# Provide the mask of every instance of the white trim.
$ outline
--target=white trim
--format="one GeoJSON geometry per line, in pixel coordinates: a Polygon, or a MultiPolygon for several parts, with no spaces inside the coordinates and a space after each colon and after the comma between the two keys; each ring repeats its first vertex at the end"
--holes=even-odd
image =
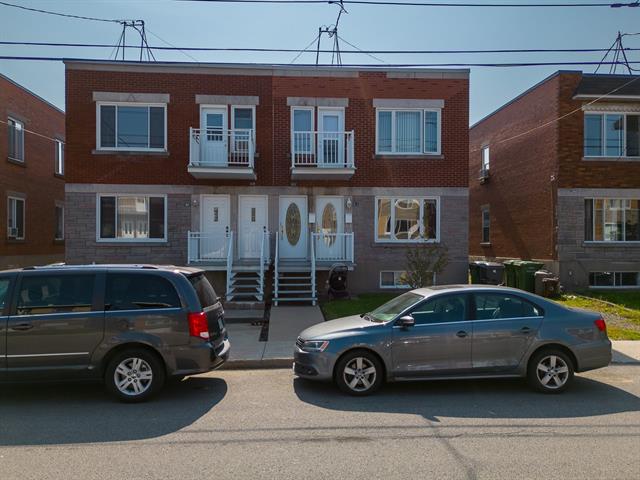
{"type": "MultiPolygon", "coordinates": [[[[592,240],[584,240],[584,245],[610,245],[627,246],[640,245],[640,240],[624,240],[626,236],[626,214],[627,208],[614,209],[622,211],[622,228],[621,235],[623,240],[609,240],[604,239],[606,227],[606,203],[611,200],[620,202],[624,205],[626,202],[630,202],[634,200],[640,202],[640,198],[627,198],[605,197],[586,197],[584,200],[591,203],[592,227],[591,234],[592,240]],[[603,204],[602,213],[602,226],[603,240],[595,240],[596,226],[596,201],[601,200],[603,204]]],[[[585,218],[587,213],[585,209],[585,218]]]]}
{"type": "MultiPolygon", "coordinates": [[[[315,111],[315,107],[311,106],[290,106],[290,132],[291,140],[290,145],[292,153],[297,151],[294,147],[295,134],[294,125],[294,113],[296,110],[307,111],[311,111],[311,128],[309,133],[315,132],[315,118],[316,114],[315,111]]],[[[307,153],[312,155],[316,155],[316,150],[315,139],[312,139],[311,144],[311,152],[303,152],[301,151],[297,153],[307,153]]],[[[304,131],[300,131],[300,133],[305,133],[304,131]]]]}
{"type": "Polygon", "coordinates": [[[627,118],[629,115],[639,117],[640,123],[640,113],[634,113],[622,111],[609,111],[585,110],[583,118],[583,146],[582,151],[584,160],[598,160],[603,161],[622,160],[627,161],[640,160],[640,149],[638,155],[634,156],[628,156],[626,151],[627,149],[627,118]],[[622,139],[622,153],[617,156],[606,153],[607,143],[606,135],[607,131],[607,126],[606,117],[615,115],[623,116],[622,139]],[[586,155],[586,121],[588,115],[601,117],[601,124],[600,139],[601,143],[600,150],[600,155],[586,155]]]}
{"type": "Polygon", "coordinates": [[[426,156],[440,156],[442,149],[442,109],[436,108],[387,108],[377,107],[375,110],[375,154],[382,156],[396,156],[400,157],[407,156],[413,156],[417,157],[426,156]],[[420,112],[420,152],[400,152],[396,150],[397,146],[396,119],[397,112],[420,112]],[[425,112],[437,112],[437,150],[434,152],[427,152],[425,148],[425,112]],[[379,150],[379,112],[391,112],[391,151],[383,151],[379,150]]]}
{"type": "MultiPolygon", "coordinates": [[[[382,195],[374,197],[374,220],[373,224],[374,230],[374,242],[382,244],[407,244],[418,243],[440,243],[440,223],[441,210],[440,212],[441,198],[438,196],[425,196],[403,195],[388,196],[382,195]],[[394,208],[393,204],[395,200],[418,200],[420,203],[420,215],[419,219],[420,229],[420,238],[416,239],[406,239],[398,240],[393,238],[387,239],[378,239],[378,204],[380,199],[387,199],[391,201],[391,207],[390,216],[391,228],[393,229],[394,208]],[[423,238],[424,233],[423,229],[424,225],[424,200],[436,200],[436,239],[427,239],[423,238]]],[[[390,235],[394,236],[392,230],[390,235]]]]}
{"type": "Polygon", "coordinates": [[[444,99],[393,99],[373,98],[372,103],[375,108],[388,109],[443,109],[445,105],[444,99]]]}
{"type": "MultiPolygon", "coordinates": [[[[15,240],[25,240],[26,234],[26,200],[24,197],[20,197],[9,195],[7,197],[7,238],[15,240]],[[17,228],[17,226],[13,227],[9,225],[9,211],[11,208],[11,200],[23,202],[22,215],[22,228],[23,232],[21,237],[17,236],[13,237],[9,236],[9,232],[11,228],[17,228]]],[[[11,213],[11,217],[15,220],[16,216],[17,204],[16,205],[11,213]]]]}
{"type": "Polygon", "coordinates": [[[25,134],[24,136],[25,128],[25,122],[16,118],[11,116],[7,116],[8,122],[14,122],[15,124],[20,126],[20,129],[8,123],[8,127],[15,129],[21,132],[20,141],[21,145],[20,145],[22,156],[22,158],[19,158],[9,155],[9,149],[11,146],[7,143],[7,154],[8,158],[12,160],[17,162],[24,163],[26,158],[25,145],[25,134]]]}
{"type": "MultiPolygon", "coordinates": [[[[136,194],[118,193],[120,194],[106,193],[96,193],[96,243],[167,243],[168,239],[168,203],[166,194],[146,194],[142,193],[136,194]],[[118,197],[143,197],[147,198],[154,197],[160,197],[164,198],[164,234],[163,238],[117,238],[118,197]],[[113,238],[100,238],[100,231],[101,220],[100,215],[100,199],[103,197],[116,197],[114,225],[114,234],[117,235],[113,238]]],[[[150,231],[151,226],[149,221],[148,227],[150,231]]]]}
{"type": "MultiPolygon", "coordinates": [[[[398,284],[398,278],[403,274],[407,274],[407,270],[379,270],[379,289],[411,289],[411,286],[408,284],[398,284]],[[382,280],[383,273],[392,273],[394,276],[394,285],[383,285],[382,280]]],[[[433,275],[435,282],[435,272],[433,275]]]]}
{"type": "Polygon", "coordinates": [[[64,176],[64,145],[65,145],[63,141],[59,139],[55,139],[54,142],[55,151],[54,160],[54,173],[57,175],[64,176]],[[60,170],[57,169],[60,165],[60,170]]]}
{"type": "Polygon", "coordinates": [[[640,274],[640,271],[611,271],[607,272],[603,271],[589,271],[589,289],[597,290],[600,289],[614,290],[625,289],[629,290],[636,289],[640,289],[640,283],[633,285],[616,285],[616,274],[628,273],[635,274],[637,278],[640,274]],[[601,286],[595,285],[591,285],[591,274],[602,274],[604,273],[608,273],[613,275],[614,285],[606,286],[608,285],[601,286]]]}
{"type": "MultiPolygon", "coordinates": [[[[125,102],[104,102],[100,101],[96,103],[96,151],[117,152],[121,151],[138,152],[166,152],[168,140],[167,135],[168,128],[167,121],[167,103],[161,103],[125,102]],[[140,147],[117,147],[118,127],[118,106],[151,107],[163,108],[164,112],[164,145],[162,148],[140,147]],[[102,147],[101,142],[101,106],[116,106],[115,117],[115,136],[116,146],[112,147],[102,147]]],[[[150,112],[148,111],[147,119],[148,127],[148,133],[150,136],[150,112]]]]}
{"type": "Polygon", "coordinates": [[[195,102],[198,104],[209,104],[228,105],[251,106],[259,105],[259,96],[224,95],[195,94],[195,102]]]}
{"type": "Polygon", "coordinates": [[[231,224],[232,220],[231,209],[231,195],[227,194],[200,194],[199,197],[200,206],[199,207],[199,231],[204,232],[203,219],[204,218],[202,209],[204,204],[204,198],[225,198],[227,203],[229,224],[228,227],[231,232],[234,228],[231,224]]]}
{"type": "Polygon", "coordinates": [[[233,104],[229,106],[231,107],[230,125],[230,130],[236,130],[235,125],[235,109],[250,109],[252,112],[252,126],[251,128],[255,136],[256,128],[256,105],[249,105],[233,104]]]}

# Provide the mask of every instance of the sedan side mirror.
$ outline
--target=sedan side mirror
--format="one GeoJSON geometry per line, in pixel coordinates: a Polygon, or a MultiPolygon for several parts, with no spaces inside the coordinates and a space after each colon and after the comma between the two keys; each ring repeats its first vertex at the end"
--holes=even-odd
{"type": "Polygon", "coordinates": [[[412,327],[415,325],[415,321],[414,317],[410,315],[407,315],[402,317],[398,320],[397,325],[403,328],[407,328],[412,327]]]}

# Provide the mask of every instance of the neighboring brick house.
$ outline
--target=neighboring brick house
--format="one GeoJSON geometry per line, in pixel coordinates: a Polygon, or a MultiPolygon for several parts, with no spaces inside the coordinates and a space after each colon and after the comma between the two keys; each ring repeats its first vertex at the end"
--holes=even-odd
{"type": "Polygon", "coordinates": [[[585,74],[575,71],[558,71],[471,127],[470,134],[470,254],[472,258],[500,259],[515,258],[540,260],[559,275],[564,288],[572,290],[588,287],[640,288],[640,76],[585,74]]]}
{"type": "Polygon", "coordinates": [[[266,270],[273,268],[275,300],[313,300],[323,292],[328,269],[337,262],[349,267],[349,289],[354,292],[403,287],[406,247],[426,242],[439,242],[447,246],[450,262],[436,283],[465,282],[468,250],[468,70],[401,69],[289,66],[67,61],[66,65],[67,149],[67,262],[145,262],[198,265],[210,271],[216,287],[232,300],[263,299],[266,270]]]}
{"type": "Polygon", "coordinates": [[[0,137],[0,269],[64,261],[64,165],[65,113],[29,90],[0,74],[0,126],[4,132],[0,137]]]}

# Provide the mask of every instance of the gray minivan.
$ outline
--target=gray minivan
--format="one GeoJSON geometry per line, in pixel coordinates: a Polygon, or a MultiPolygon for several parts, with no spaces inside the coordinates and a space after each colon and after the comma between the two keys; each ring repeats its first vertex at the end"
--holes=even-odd
{"type": "Polygon", "coordinates": [[[54,380],[101,379],[111,393],[121,400],[131,402],[146,400],[158,392],[168,377],[178,377],[205,372],[218,367],[228,359],[230,346],[224,322],[222,305],[202,270],[182,267],[147,265],[97,265],[75,266],[53,265],[0,272],[0,379],[11,382],[54,380]]]}

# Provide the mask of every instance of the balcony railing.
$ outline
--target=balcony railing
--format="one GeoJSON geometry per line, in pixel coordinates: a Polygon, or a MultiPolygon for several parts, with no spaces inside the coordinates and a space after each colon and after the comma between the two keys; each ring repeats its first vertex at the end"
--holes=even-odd
{"type": "Polygon", "coordinates": [[[354,263],[354,233],[312,233],[314,246],[313,250],[316,262],[337,262],[354,263]]]}
{"type": "Polygon", "coordinates": [[[355,171],[354,152],[354,132],[325,132],[292,132],[291,140],[292,176],[299,178],[350,178],[355,171]]]}
{"type": "Polygon", "coordinates": [[[197,128],[190,128],[190,153],[188,171],[197,178],[255,178],[254,170],[255,142],[254,132],[250,129],[234,129],[230,130],[218,128],[201,129],[197,128]]]}
{"type": "Polygon", "coordinates": [[[229,249],[233,239],[232,232],[222,233],[218,234],[214,233],[194,232],[188,231],[188,243],[187,247],[188,253],[188,264],[204,262],[214,263],[218,262],[223,263],[227,260],[229,249]]]}

